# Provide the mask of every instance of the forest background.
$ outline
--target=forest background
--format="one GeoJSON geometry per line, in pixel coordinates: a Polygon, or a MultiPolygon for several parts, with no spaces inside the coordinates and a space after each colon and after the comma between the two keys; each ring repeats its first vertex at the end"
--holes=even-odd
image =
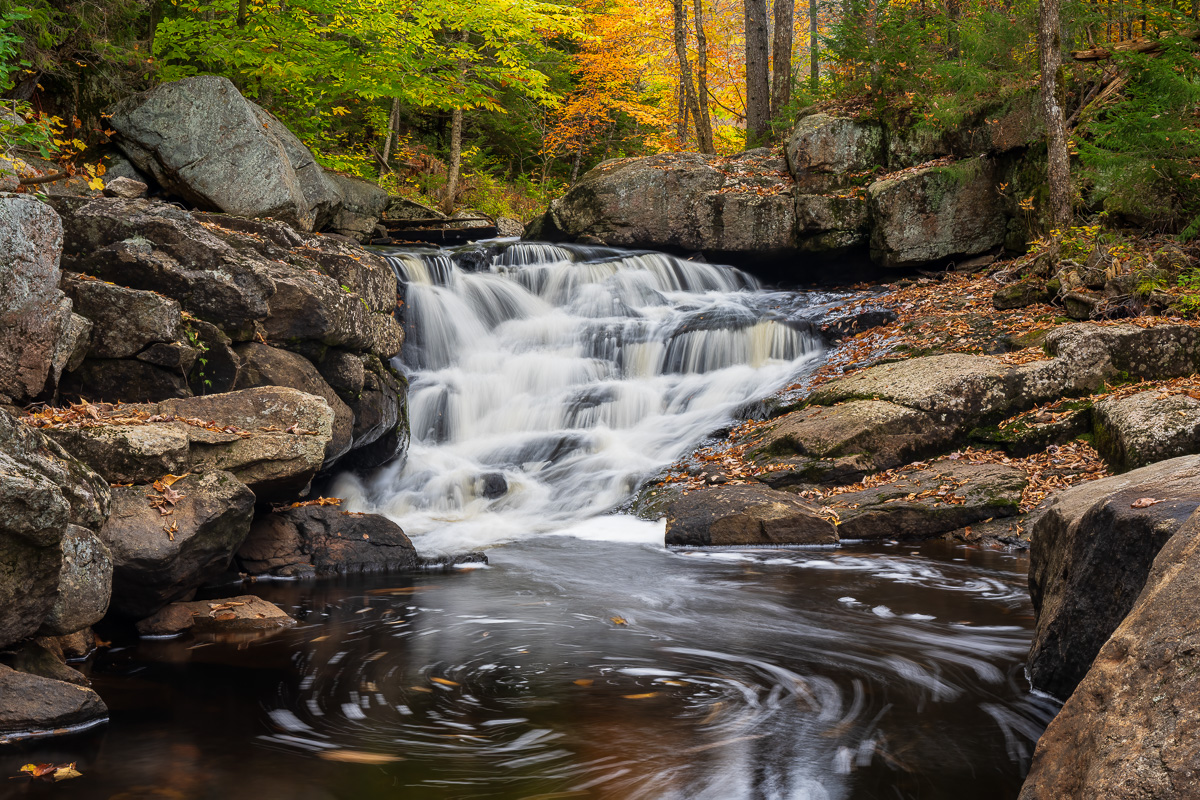
{"type": "MultiPolygon", "coordinates": [[[[527,220],[602,159],[683,150],[728,154],[780,141],[805,109],[824,108],[938,134],[1037,92],[1046,52],[1039,53],[1039,22],[1058,34],[1050,77],[1072,170],[1067,199],[1072,213],[1099,215],[1100,221],[1192,238],[1200,231],[1200,118],[1199,0],[1017,0],[812,0],[798,8],[786,0],[578,0],[0,0],[0,150],[32,148],[72,169],[85,169],[106,140],[103,109],[118,98],[161,82],[198,74],[220,74],[287,123],[329,168],[374,180],[395,194],[527,220]]],[[[1049,192],[1021,199],[1030,216],[1048,221],[1049,192]]]]}

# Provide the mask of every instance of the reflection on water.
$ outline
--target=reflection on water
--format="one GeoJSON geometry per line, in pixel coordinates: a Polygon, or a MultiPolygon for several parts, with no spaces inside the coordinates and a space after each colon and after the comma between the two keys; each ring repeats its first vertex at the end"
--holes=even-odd
{"type": "MultiPolygon", "coordinates": [[[[357,578],[343,583],[260,583],[257,591],[296,615],[302,624],[269,639],[237,644],[190,638],[117,647],[100,660],[92,677],[114,713],[109,728],[68,741],[30,743],[0,754],[0,770],[11,775],[25,761],[77,761],[85,776],[70,787],[73,797],[247,798],[595,798],[599,799],[1014,798],[1034,743],[1055,707],[1029,694],[1021,670],[1031,625],[1022,557],[932,543],[915,546],[858,545],[837,549],[668,551],[657,546],[554,536],[496,549],[491,568],[451,574],[357,578]]],[[[4,791],[47,797],[57,788],[11,784],[4,791]]],[[[644,524],[618,517],[611,522],[647,534],[644,524]]]]}

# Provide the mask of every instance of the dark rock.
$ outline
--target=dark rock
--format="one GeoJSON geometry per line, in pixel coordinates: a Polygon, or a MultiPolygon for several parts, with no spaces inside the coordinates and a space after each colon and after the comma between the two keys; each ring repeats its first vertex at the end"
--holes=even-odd
{"type": "Polygon", "coordinates": [[[171,603],[150,616],[137,622],[135,627],[140,636],[147,637],[167,637],[176,636],[194,627],[193,613],[181,603],[171,603]]]}
{"type": "Polygon", "coordinates": [[[324,380],[312,362],[297,354],[255,342],[237,345],[235,350],[241,362],[234,389],[243,389],[261,386],[284,386],[323,398],[333,411],[332,436],[326,448],[324,466],[328,467],[350,449],[353,443],[354,413],[324,380]]]}
{"type": "Polygon", "coordinates": [[[157,343],[136,354],[136,358],[147,363],[186,375],[190,373],[200,354],[196,348],[178,343],[157,343]]]}
{"type": "Polygon", "coordinates": [[[112,514],[99,535],[109,545],[114,561],[112,611],[141,620],[174,600],[180,599],[223,572],[248,534],[256,496],[227,472],[214,471],[199,475],[187,475],[168,488],[179,495],[173,505],[161,493],[146,485],[114,488],[112,514]],[[172,512],[164,516],[152,502],[172,512]]]}
{"type": "Polygon", "coordinates": [[[68,635],[88,628],[103,618],[108,608],[111,594],[113,566],[111,552],[101,539],[89,529],[74,525],[67,525],[61,540],[62,564],[59,574],[57,596],[41,627],[41,633],[50,636],[68,635]]]}
{"type": "MultiPolygon", "coordinates": [[[[1191,516],[1155,557],[1141,593],[1121,600],[1136,600],[1099,651],[1089,671],[1040,739],[1019,800],[1143,800],[1147,798],[1187,798],[1200,796],[1200,655],[1194,642],[1200,626],[1200,537],[1197,517],[1191,516]]],[[[1105,594],[1103,583],[1078,588],[1096,595],[1105,594]]]]}
{"type": "Polygon", "coordinates": [[[1200,504],[1200,456],[1187,456],[1074,487],[1053,496],[1033,525],[1029,585],[1037,622],[1027,668],[1034,687],[1061,697],[1068,696],[1084,676],[1101,646],[1129,611],[1145,583],[1151,564],[1159,550],[1200,504]],[[1132,506],[1145,497],[1159,502],[1142,509],[1132,506]]]}
{"type": "Polygon", "coordinates": [[[990,162],[973,159],[946,167],[929,167],[878,181],[868,188],[873,225],[871,240],[872,259],[883,266],[900,267],[933,262],[957,256],[977,255],[1003,244],[1007,222],[990,162]]]}
{"type": "Polygon", "coordinates": [[[363,180],[328,172],[327,177],[333,184],[340,198],[339,204],[327,228],[334,232],[364,242],[370,237],[376,225],[389,205],[389,198],[386,192],[374,184],[363,180]]]}
{"type": "Polygon", "coordinates": [[[73,301],[75,311],[94,323],[89,354],[92,358],[109,359],[129,358],[156,342],[174,342],[179,338],[182,319],[179,303],[153,292],[130,289],[98,280],[86,280],[71,272],[63,275],[61,286],[73,301]]]}
{"type": "Polygon", "coordinates": [[[180,371],[168,369],[137,359],[97,359],[89,358],[84,360],[78,369],[64,374],[60,386],[60,393],[94,402],[125,402],[142,403],[189,397],[192,393],[185,376],[180,371]]]}
{"type": "Polygon", "coordinates": [[[61,342],[72,330],[72,304],[59,289],[59,260],[63,239],[61,222],[54,210],[28,195],[0,197],[0,320],[0,396],[22,403],[41,395],[46,387],[52,389],[73,348],[74,342],[61,342]]]}
{"type": "Polygon", "coordinates": [[[216,326],[199,320],[190,320],[184,333],[197,349],[197,358],[189,375],[189,385],[194,395],[220,394],[233,390],[237,380],[240,361],[233,349],[231,339],[216,326]]]}
{"type": "Polygon", "coordinates": [[[27,641],[3,657],[4,665],[23,673],[86,687],[91,684],[84,675],[66,664],[60,647],[46,645],[54,643],[54,639],[37,639],[27,641]]]}
{"type": "Polygon", "coordinates": [[[307,231],[312,229],[316,213],[309,204],[283,143],[261,122],[253,106],[243,98],[228,78],[200,76],[160,85],[144,93],[127,98],[112,108],[108,123],[116,131],[115,142],[139,169],[153,176],[158,185],[200,207],[251,217],[276,217],[307,231]]]}
{"type": "Polygon", "coordinates": [[[1010,466],[939,461],[924,469],[905,472],[896,481],[873,488],[833,496],[824,504],[839,514],[838,534],[840,539],[917,539],[934,537],[986,520],[1017,515],[1023,490],[1028,482],[1024,469],[1010,466]]]}
{"type": "Polygon", "coordinates": [[[814,174],[841,174],[868,171],[884,163],[883,131],[877,123],[865,122],[818,113],[803,117],[796,123],[785,148],[788,169],[799,182],[814,174]]]}
{"type": "Polygon", "coordinates": [[[365,370],[362,358],[352,352],[331,347],[317,365],[321,375],[344,401],[353,401],[364,390],[365,370]]]}
{"type": "Polygon", "coordinates": [[[477,479],[479,486],[477,494],[482,497],[489,500],[501,497],[507,493],[508,489],[508,484],[504,476],[499,473],[488,473],[477,479]]]}
{"type": "Polygon", "coordinates": [[[837,530],[832,522],[816,513],[813,507],[793,495],[760,486],[746,485],[730,485],[692,490],[671,504],[668,510],[666,529],[666,544],[693,546],[728,545],[797,544],[801,545],[834,544],[839,540],[837,530]]]}
{"type": "Polygon", "coordinates": [[[1154,389],[1130,395],[1105,398],[1094,405],[1095,443],[1098,451],[1115,470],[1125,471],[1179,456],[1200,453],[1200,401],[1186,394],[1165,395],[1161,390],[1154,389]]]}
{"type": "Polygon", "coordinates": [[[1062,296],[1063,305],[1067,315],[1074,319],[1081,320],[1091,319],[1102,298],[1098,296],[1078,291],[1069,291],[1062,296]]]}
{"type": "Polygon", "coordinates": [[[237,554],[243,570],[252,574],[268,573],[286,575],[311,572],[321,575],[385,571],[411,570],[421,563],[410,541],[398,525],[379,515],[350,513],[331,506],[304,506],[271,513],[256,520],[248,537],[237,554]]]}
{"type": "Polygon", "coordinates": [[[107,708],[95,692],[85,687],[15,671],[0,664],[0,745],[25,738],[68,733],[70,729],[107,720],[107,708]]]}
{"type": "Polygon", "coordinates": [[[85,660],[94,653],[97,647],[95,634],[90,627],[64,636],[53,637],[53,641],[62,652],[64,660],[68,662],[75,662],[85,660]]]}

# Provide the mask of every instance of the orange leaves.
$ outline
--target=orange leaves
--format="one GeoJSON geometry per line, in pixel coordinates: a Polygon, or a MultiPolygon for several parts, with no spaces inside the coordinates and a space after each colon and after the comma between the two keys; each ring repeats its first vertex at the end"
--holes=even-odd
{"type": "Polygon", "coordinates": [[[1165,501],[1146,497],[1138,499],[1131,503],[1130,507],[1134,509],[1144,509],[1165,501]]]}
{"type": "Polygon", "coordinates": [[[294,503],[276,508],[275,511],[280,511],[293,508],[309,507],[340,506],[343,502],[342,498],[322,496],[312,500],[294,503]]]}
{"type": "Polygon", "coordinates": [[[38,429],[84,429],[119,425],[126,426],[176,422],[214,432],[235,435],[244,438],[251,436],[252,432],[230,425],[223,425],[216,421],[177,416],[170,414],[151,414],[142,406],[117,403],[77,403],[65,408],[45,406],[38,411],[21,418],[25,423],[38,429]]]}
{"type": "Polygon", "coordinates": [[[46,781],[56,782],[81,777],[82,773],[76,770],[76,761],[65,764],[56,765],[50,764],[26,764],[20,768],[20,772],[33,780],[40,779],[46,781]]]}

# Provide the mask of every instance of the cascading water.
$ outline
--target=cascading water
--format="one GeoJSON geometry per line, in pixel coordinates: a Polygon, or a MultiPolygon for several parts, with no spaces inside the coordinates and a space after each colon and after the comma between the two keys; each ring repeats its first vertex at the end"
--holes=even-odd
{"type": "MultiPolygon", "coordinates": [[[[486,268],[467,272],[444,252],[407,252],[389,257],[405,289],[406,346],[400,360],[411,381],[409,399],[412,442],[408,459],[383,470],[366,484],[346,475],[333,489],[354,509],[378,511],[396,519],[424,550],[458,550],[579,526],[596,528],[596,518],[628,499],[639,481],[688,452],[702,437],[732,420],[735,410],[776,390],[821,352],[821,342],[778,311],[775,293],[761,291],[753,277],[733,268],[692,262],[666,255],[516,242],[496,250],[486,268]]],[[[644,527],[626,517],[618,526],[648,536],[644,527]]]]}

